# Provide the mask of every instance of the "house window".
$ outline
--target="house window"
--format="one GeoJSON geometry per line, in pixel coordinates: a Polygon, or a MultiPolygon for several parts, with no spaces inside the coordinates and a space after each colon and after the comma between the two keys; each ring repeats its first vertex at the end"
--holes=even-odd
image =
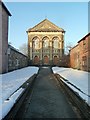
{"type": "Polygon", "coordinates": [[[88,57],[84,56],[82,58],[82,65],[85,66],[87,65],[87,58],[88,57]]]}
{"type": "Polygon", "coordinates": [[[16,66],[19,66],[19,61],[20,60],[16,59],[16,66]]]}
{"type": "Polygon", "coordinates": [[[9,59],[9,66],[12,66],[12,61],[13,60],[9,59]]]}
{"type": "Polygon", "coordinates": [[[83,40],[83,48],[86,49],[86,42],[87,41],[83,40]]]}

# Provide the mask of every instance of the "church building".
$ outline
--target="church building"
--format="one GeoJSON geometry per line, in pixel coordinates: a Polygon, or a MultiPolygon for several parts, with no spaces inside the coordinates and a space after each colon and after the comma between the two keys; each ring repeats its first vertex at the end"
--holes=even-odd
{"type": "Polygon", "coordinates": [[[58,65],[59,67],[61,60],[62,62],[62,58],[64,54],[64,36],[65,32],[64,29],[60,28],[51,22],[47,19],[44,20],[32,28],[28,29],[27,33],[28,35],[28,55],[29,65],[58,65]]]}

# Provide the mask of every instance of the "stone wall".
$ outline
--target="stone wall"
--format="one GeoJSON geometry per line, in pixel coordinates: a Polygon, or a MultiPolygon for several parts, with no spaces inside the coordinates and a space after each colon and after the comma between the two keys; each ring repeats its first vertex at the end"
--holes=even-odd
{"type": "Polygon", "coordinates": [[[0,73],[3,73],[8,72],[8,57],[7,53],[8,45],[8,19],[10,15],[11,17],[11,15],[3,3],[3,2],[0,1],[0,73]]]}
{"type": "Polygon", "coordinates": [[[30,65],[60,65],[60,64],[62,60],[62,58],[64,54],[64,37],[65,33],[64,29],[60,28],[53,23],[47,19],[46,19],[42,21],[38,24],[32,28],[28,29],[27,33],[28,35],[28,56],[30,65]]]}
{"type": "Polygon", "coordinates": [[[8,51],[8,71],[12,71],[18,69],[28,66],[28,61],[27,56],[26,56],[13,47],[10,45],[9,44],[8,51]]]}
{"type": "Polygon", "coordinates": [[[60,65],[60,59],[61,61],[64,54],[64,34],[61,32],[56,32],[58,33],[52,32],[31,32],[29,33],[28,34],[28,52],[29,62],[33,65],[35,65],[37,63],[39,65],[60,65]],[[58,37],[58,47],[56,48],[54,48],[54,38],[56,38],[57,39],[58,37]],[[36,37],[38,38],[38,42],[36,43],[40,46],[37,48],[35,48],[34,39],[36,37]],[[44,47],[45,38],[46,38],[48,46],[49,47],[44,47]]]}
{"type": "Polygon", "coordinates": [[[0,73],[2,73],[2,6],[0,2],[0,73]]]}

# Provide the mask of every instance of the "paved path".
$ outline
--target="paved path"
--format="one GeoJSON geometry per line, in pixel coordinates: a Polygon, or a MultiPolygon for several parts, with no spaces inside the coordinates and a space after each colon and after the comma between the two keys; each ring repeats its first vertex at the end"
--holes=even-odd
{"type": "Polygon", "coordinates": [[[70,103],[68,101],[65,96],[59,88],[56,81],[55,80],[51,71],[50,68],[41,68],[39,74],[36,79],[32,93],[32,95],[29,100],[27,105],[26,106],[26,112],[24,114],[24,118],[75,118],[77,117],[72,108],[70,103]]]}

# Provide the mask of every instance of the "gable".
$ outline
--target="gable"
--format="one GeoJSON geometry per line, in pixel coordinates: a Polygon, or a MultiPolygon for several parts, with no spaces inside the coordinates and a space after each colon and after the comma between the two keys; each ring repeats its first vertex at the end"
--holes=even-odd
{"type": "Polygon", "coordinates": [[[60,28],[48,20],[46,19],[44,20],[32,28],[31,28],[26,32],[66,32],[61,28],[60,28]]]}

